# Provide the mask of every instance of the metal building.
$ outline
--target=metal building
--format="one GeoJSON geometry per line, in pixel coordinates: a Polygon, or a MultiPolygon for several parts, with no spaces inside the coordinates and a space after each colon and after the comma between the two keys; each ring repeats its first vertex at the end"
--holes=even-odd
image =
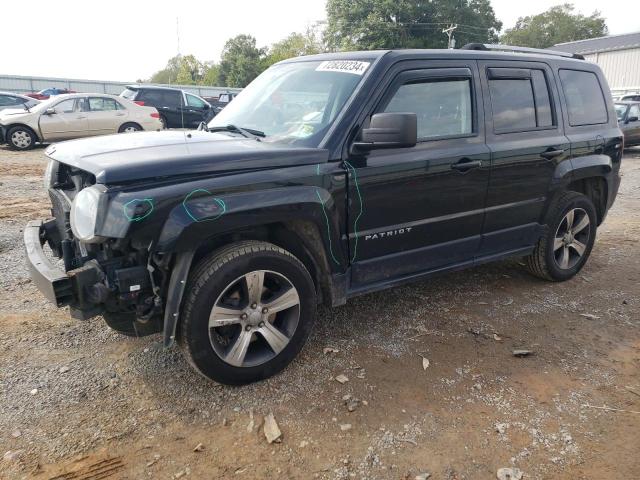
{"type": "Polygon", "coordinates": [[[601,67],[606,77],[614,97],[626,93],[640,93],[640,32],[609,36],[564,43],[555,45],[549,49],[584,55],[586,60],[596,63],[601,67]]]}
{"type": "MultiPolygon", "coordinates": [[[[4,75],[0,74],[0,91],[11,91],[19,93],[38,91],[44,89],[52,87],[65,88],[78,92],[85,93],[107,93],[116,95],[120,94],[127,84],[136,84],[136,82],[120,82],[88,80],[48,77],[37,77],[13,75],[4,75]]],[[[228,92],[238,92],[242,89],[224,87],[187,85],[161,85],[182,89],[188,92],[203,96],[217,96],[221,93],[228,92]]]]}

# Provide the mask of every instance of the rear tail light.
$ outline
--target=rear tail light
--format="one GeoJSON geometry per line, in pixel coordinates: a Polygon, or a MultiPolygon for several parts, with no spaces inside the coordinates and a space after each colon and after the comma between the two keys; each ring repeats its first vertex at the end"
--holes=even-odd
{"type": "Polygon", "coordinates": [[[133,102],[140,106],[145,106],[145,102],[143,101],[135,101],[133,102]]]}
{"type": "Polygon", "coordinates": [[[149,115],[153,118],[159,119],[160,118],[160,114],[158,112],[154,112],[149,115]]]}

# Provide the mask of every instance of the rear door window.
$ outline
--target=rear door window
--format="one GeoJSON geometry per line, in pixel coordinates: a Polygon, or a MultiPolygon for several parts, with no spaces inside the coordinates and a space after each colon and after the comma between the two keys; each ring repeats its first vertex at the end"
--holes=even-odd
{"type": "Polygon", "coordinates": [[[112,111],[117,110],[117,104],[115,100],[109,98],[95,97],[89,97],[89,106],[91,111],[112,111]]]}
{"type": "Polygon", "coordinates": [[[503,68],[488,68],[490,98],[493,115],[493,125],[495,133],[506,133],[542,129],[552,127],[556,124],[553,106],[545,72],[539,69],[503,68]]]}
{"type": "Polygon", "coordinates": [[[182,92],[176,91],[164,91],[163,94],[163,99],[164,105],[173,108],[177,108],[182,106],[182,92]]]}
{"type": "Polygon", "coordinates": [[[560,69],[559,74],[564,94],[566,99],[569,122],[570,126],[578,126],[598,124],[603,124],[608,122],[607,110],[603,92],[597,77],[595,73],[587,71],[560,69]]]}

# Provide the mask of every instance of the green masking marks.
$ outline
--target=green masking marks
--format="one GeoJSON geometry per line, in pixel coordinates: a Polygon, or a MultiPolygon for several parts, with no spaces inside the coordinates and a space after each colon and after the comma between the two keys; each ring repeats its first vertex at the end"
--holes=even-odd
{"type": "Polygon", "coordinates": [[[141,221],[149,216],[154,211],[153,199],[149,198],[143,199],[135,199],[131,200],[123,205],[123,212],[126,218],[131,222],[137,222],[141,221]]]}
{"type": "Polygon", "coordinates": [[[196,222],[216,220],[226,213],[226,204],[222,199],[214,197],[207,198],[203,198],[203,200],[210,200],[209,205],[203,204],[198,205],[198,210],[197,214],[190,209],[187,205],[187,203],[191,198],[199,193],[211,196],[211,192],[205,189],[195,189],[186,196],[182,203],[184,210],[189,217],[196,222]],[[204,217],[201,213],[205,213],[204,217]]]}
{"type": "Polygon", "coordinates": [[[316,194],[322,206],[323,213],[325,218],[326,225],[328,233],[329,248],[330,254],[333,260],[336,264],[340,265],[340,262],[337,260],[333,250],[330,225],[329,219],[326,211],[325,206],[320,194],[320,190],[316,188],[316,194]]]}
{"type": "Polygon", "coordinates": [[[357,254],[358,239],[359,235],[358,230],[358,223],[363,213],[363,202],[361,193],[358,182],[356,170],[349,162],[345,161],[345,163],[349,172],[349,169],[352,173],[356,191],[359,202],[359,212],[354,221],[353,227],[354,235],[354,245],[352,259],[351,257],[351,262],[355,261],[357,254]]]}

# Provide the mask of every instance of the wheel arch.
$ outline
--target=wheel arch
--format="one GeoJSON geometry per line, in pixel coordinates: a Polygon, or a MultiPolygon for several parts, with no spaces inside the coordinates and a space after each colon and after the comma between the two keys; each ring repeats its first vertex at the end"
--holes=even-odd
{"type": "Polygon", "coordinates": [[[123,133],[123,129],[128,125],[133,125],[137,127],[142,131],[145,129],[137,122],[133,121],[127,121],[123,123],[122,123],[118,129],[118,133],[123,133]]]}
{"type": "Polygon", "coordinates": [[[4,128],[8,136],[8,132],[12,129],[16,127],[22,127],[27,129],[33,133],[39,143],[43,141],[40,132],[33,128],[33,127],[23,123],[15,123],[10,125],[4,127],[4,128]]]}

